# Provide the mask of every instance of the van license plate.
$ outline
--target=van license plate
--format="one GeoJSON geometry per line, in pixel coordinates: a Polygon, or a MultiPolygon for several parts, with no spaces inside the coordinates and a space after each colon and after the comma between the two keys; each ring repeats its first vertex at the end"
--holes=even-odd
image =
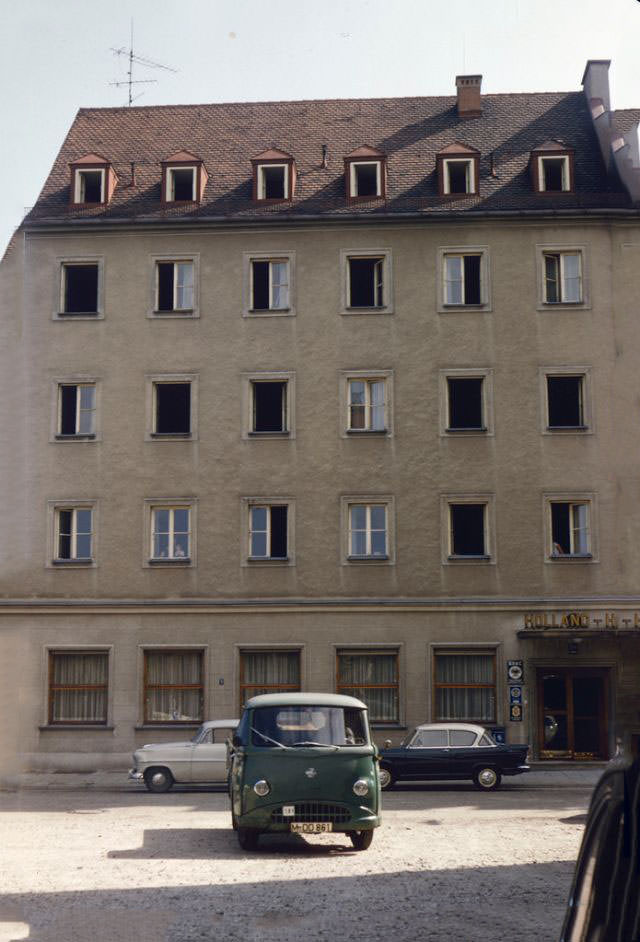
{"type": "Polygon", "coordinates": [[[290,826],[290,830],[295,833],[323,833],[332,831],[332,822],[291,822],[290,826]]]}

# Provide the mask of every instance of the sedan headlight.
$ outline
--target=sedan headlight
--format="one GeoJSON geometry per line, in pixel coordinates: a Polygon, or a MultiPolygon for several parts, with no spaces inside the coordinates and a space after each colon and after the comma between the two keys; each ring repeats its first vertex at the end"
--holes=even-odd
{"type": "Polygon", "coordinates": [[[363,797],[367,795],[369,790],[369,783],[364,779],[357,779],[353,786],[353,790],[355,794],[359,797],[363,797]]]}
{"type": "Polygon", "coordinates": [[[271,788],[269,784],[266,780],[260,780],[255,783],[253,787],[256,794],[261,797],[264,797],[269,794],[271,788]]]}

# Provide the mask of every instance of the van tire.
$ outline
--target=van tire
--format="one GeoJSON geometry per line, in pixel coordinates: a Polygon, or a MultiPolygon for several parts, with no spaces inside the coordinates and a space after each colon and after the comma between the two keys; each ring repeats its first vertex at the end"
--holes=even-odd
{"type": "Polygon", "coordinates": [[[155,793],[161,793],[169,791],[172,787],[174,783],[174,778],[170,771],[164,767],[153,767],[146,770],[144,774],[144,781],[148,790],[155,793]]]}
{"type": "Polygon", "coordinates": [[[365,850],[369,848],[373,840],[374,832],[372,828],[368,830],[360,831],[352,831],[348,832],[350,838],[355,850],[360,851],[365,850]]]}
{"type": "Polygon", "coordinates": [[[254,851],[257,847],[259,835],[259,831],[255,828],[237,827],[237,836],[241,848],[246,851],[254,851]]]}

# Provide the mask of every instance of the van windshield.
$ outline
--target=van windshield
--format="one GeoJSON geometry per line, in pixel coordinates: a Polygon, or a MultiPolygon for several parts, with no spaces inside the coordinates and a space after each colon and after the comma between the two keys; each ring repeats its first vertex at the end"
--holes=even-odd
{"type": "Polygon", "coordinates": [[[266,747],[282,746],[287,748],[309,746],[340,747],[369,744],[364,710],[350,708],[306,705],[266,707],[254,709],[251,726],[251,740],[253,745],[266,747]]]}

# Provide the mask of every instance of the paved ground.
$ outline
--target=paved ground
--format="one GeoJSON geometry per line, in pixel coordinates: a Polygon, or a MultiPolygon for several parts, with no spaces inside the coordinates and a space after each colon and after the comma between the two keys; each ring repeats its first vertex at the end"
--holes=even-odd
{"type": "Polygon", "coordinates": [[[507,783],[497,793],[483,794],[465,783],[399,787],[384,796],[384,822],[368,851],[356,853],[341,835],[266,837],[255,854],[242,853],[230,828],[227,796],[221,792],[182,789],[155,796],[136,786],[30,789],[0,793],[0,942],[195,942],[201,940],[235,940],[269,942],[366,940],[474,942],[478,940],[556,940],[559,931],[595,772],[571,773],[538,773],[507,783]]]}

